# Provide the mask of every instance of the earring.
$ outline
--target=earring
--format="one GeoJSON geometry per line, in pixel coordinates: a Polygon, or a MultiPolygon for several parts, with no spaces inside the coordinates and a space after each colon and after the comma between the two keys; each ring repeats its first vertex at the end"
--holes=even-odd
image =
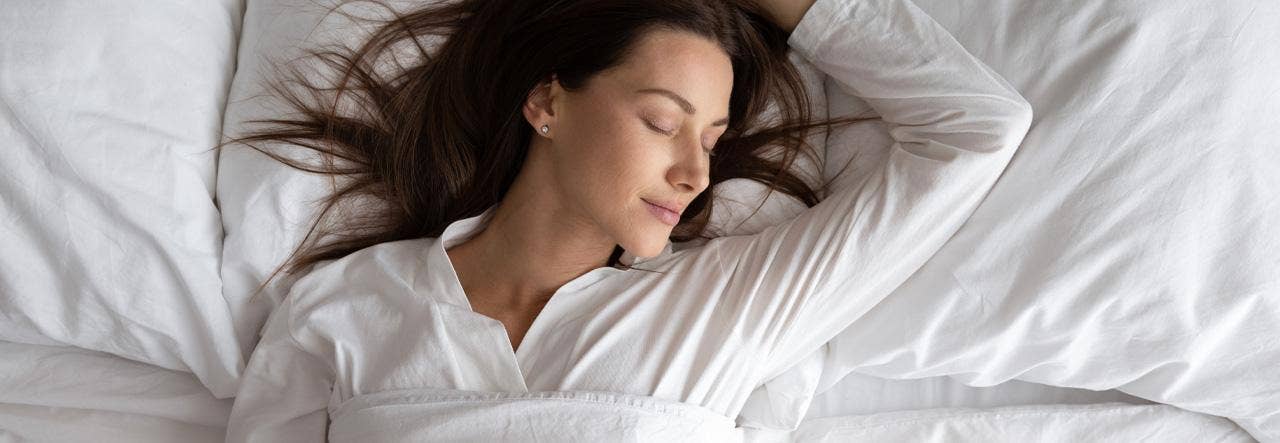
{"type": "Polygon", "coordinates": [[[543,125],[540,129],[543,135],[547,134],[549,130],[549,126],[547,125],[543,125]]]}

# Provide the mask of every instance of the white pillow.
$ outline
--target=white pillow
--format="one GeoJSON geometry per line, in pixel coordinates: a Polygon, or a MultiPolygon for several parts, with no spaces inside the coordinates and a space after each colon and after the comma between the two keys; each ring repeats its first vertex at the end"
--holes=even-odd
{"type": "MultiPolygon", "coordinates": [[[[268,314],[282,300],[297,277],[281,273],[259,294],[256,289],[283,263],[299,244],[311,226],[318,209],[317,203],[334,189],[328,178],[295,170],[243,145],[233,144],[222,152],[219,158],[217,195],[225,233],[222,269],[223,291],[235,318],[237,338],[247,356],[251,354],[268,314]]],[[[347,14],[357,17],[385,17],[385,11],[367,2],[349,3],[329,13],[339,0],[265,0],[248,2],[244,15],[238,64],[224,117],[224,136],[238,137],[258,126],[248,124],[250,120],[280,118],[291,115],[291,110],[267,88],[267,81],[293,66],[303,67],[309,76],[321,71],[313,59],[307,59],[304,50],[333,45],[356,46],[372,29],[366,24],[354,25],[347,14]]],[[[275,144],[259,144],[283,155],[315,160],[315,156],[305,149],[275,144]]],[[[426,2],[412,0],[389,1],[396,8],[419,6],[426,2]]]]}
{"type": "Polygon", "coordinates": [[[213,197],[215,155],[209,150],[218,142],[222,109],[231,78],[242,2],[238,0],[198,0],[170,1],[118,0],[109,2],[9,1],[0,11],[0,188],[0,340],[27,343],[73,345],[194,374],[216,395],[233,396],[243,363],[242,350],[234,339],[230,314],[220,292],[219,262],[222,234],[213,197]]]}
{"type": "MultiPolygon", "coordinates": [[[[1280,185],[1280,101],[1275,80],[1280,68],[1280,3],[1236,0],[1207,3],[1191,0],[1120,2],[1034,2],[999,0],[984,3],[979,14],[951,1],[917,0],[917,4],[954,34],[963,45],[1016,86],[1033,105],[1037,119],[1009,167],[968,222],[919,272],[831,343],[818,393],[851,371],[892,379],[950,376],[972,386],[988,386],[1012,379],[1094,390],[1113,389],[1189,410],[1231,418],[1261,440],[1280,440],[1280,234],[1280,201],[1273,197],[1280,185]]],[[[847,158],[843,146],[866,145],[870,131],[857,128],[831,136],[828,165],[847,158]]],[[[829,83],[830,113],[840,115],[849,104],[829,83]]]]}

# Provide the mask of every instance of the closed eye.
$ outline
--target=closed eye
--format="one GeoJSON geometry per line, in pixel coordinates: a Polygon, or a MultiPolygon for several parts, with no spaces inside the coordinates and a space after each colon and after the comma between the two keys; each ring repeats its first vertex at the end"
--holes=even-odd
{"type": "MultiPolygon", "coordinates": [[[[650,122],[645,119],[645,124],[652,130],[663,135],[668,136],[672,136],[675,131],[670,131],[664,130],[650,122]]],[[[714,146],[711,148],[704,148],[704,152],[708,155],[714,155],[714,146]]]]}
{"type": "Polygon", "coordinates": [[[673,135],[673,131],[664,130],[658,127],[649,121],[645,121],[646,125],[652,130],[661,134],[669,136],[673,135]]]}

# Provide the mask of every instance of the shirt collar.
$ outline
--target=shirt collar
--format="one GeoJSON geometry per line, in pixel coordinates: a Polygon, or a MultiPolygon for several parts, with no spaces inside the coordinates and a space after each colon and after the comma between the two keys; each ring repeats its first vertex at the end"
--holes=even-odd
{"type": "MultiPolygon", "coordinates": [[[[491,221],[497,206],[493,205],[478,215],[454,221],[449,224],[434,243],[428,269],[451,269],[446,250],[471,238],[480,232],[491,221]]],[[[623,273],[624,270],[611,267],[598,267],[569,282],[560,290],[572,292],[581,290],[593,285],[611,275],[623,273]]],[[[450,288],[445,296],[447,302],[462,306],[470,306],[461,286],[457,282],[457,273],[450,275],[440,274],[435,276],[433,281],[438,285],[450,288]]],[[[629,254],[624,251],[620,262],[633,264],[652,259],[639,258],[629,254]]],[[[671,253],[671,246],[669,241],[664,253],[671,253]]]]}
{"type": "Polygon", "coordinates": [[[441,234],[440,239],[443,249],[447,250],[458,244],[468,240],[477,234],[486,226],[492,218],[497,207],[493,205],[478,215],[454,221],[449,224],[441,234]]]}

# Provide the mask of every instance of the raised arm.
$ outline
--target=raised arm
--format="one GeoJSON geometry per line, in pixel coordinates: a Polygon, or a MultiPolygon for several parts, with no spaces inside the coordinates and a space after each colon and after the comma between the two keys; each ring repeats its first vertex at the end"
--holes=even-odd
{"type": "Polygon", "coordinates": [[[708,244],[724,259],[727,311],[745,323],[743,334],[763,350],[764,381],[824,344],[886,296],[926,262],[970,216],[1003,171],[1028,130],[1033,116],[1031,106],[1010,84],[966,51],[948,32],[908,0],[818,0],[808,8],[790,36],[789,45],[833,79],[843,92],[858,96],[875,109],[890,126],[895,141],[884,165],[791,220],[752,236],[725,237],[708,244]]]}
{"type": "Polygon", "coordinates": [[[770,20],[789,33],[794,31],[794,30],[807,11],[815,2],[815,0],[753,0],[770,20]]]}

